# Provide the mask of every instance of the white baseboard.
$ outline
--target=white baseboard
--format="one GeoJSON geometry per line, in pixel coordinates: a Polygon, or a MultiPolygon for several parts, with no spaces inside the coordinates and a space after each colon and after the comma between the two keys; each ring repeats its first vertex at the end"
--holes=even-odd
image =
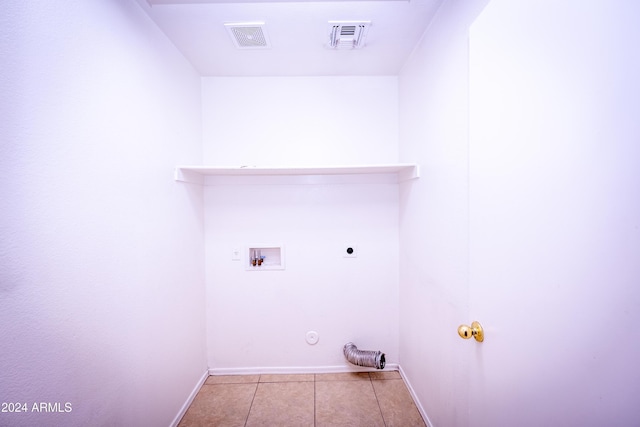
{"type": "MultiPolygon", "coordinates": [[[[209,368],[209,375],[246,375],[269,374],[300,374],[323,373],[335,373],[358,372],[371,372],[382,371],[372,368],[367,368],[355,366],[343,365],[325,366],[301,367],[262,367],[240,368],[209,368]]],[[[395,371],[399,370],[398,364],[386,364],[384,371],[395,371]]]]}
{"type": "Polygon", "coordinates": [[[416,404],[417,408],[421,415],[427,426],[428,427],[432,427],[433,425],[430,420],[424,408],[418,398],[406,375],[401,366],[399,366],[399,372],[412,397],[415,404],[416,404]]]}
{"type": "Polygon", "coordinates": [[[206,371],[198,381],[190,394],[187,400],[183,405],[178,413],[170,425],[170,427],[177,427],[179,423],[192,403],[200,389],[208,377],[210,372],[206,371]]]}

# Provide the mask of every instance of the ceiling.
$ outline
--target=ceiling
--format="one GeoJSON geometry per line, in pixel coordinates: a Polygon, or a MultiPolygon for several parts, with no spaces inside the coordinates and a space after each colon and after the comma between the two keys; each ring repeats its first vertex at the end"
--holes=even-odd
{"type": "Polygon", "coordinates": [[[333,75],[344,76],[355,75],[364,76],[397,75],[406,60],[426,29],[442,0],[377,0],[279,1],[253,0],[253,2],[226,0],[137,0],[149,16],[203,76],[324,76],[333,75]],[[339,50],[327,48],[330,30],[328,21],[371,21],[363,47],[359,49],[339,50]],[[265,22],[264,29],[270,41],[270,47],[261,49],[237,49],[225,28],[224,23],[265,22]]]}

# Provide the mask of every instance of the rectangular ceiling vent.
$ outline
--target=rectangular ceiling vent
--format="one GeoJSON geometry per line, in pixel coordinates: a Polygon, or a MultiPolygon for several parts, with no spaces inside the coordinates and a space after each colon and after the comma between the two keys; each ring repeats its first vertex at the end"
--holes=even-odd
{"type": "Polygon", "coordinates": [[[245,22],[243,23],[225,23],[224,25],[234,44],[239,49],[259,49],[270,48],[270,42],[263,22],[245,22]]]}
{"type": "Polygon", "coordinates": [[[329,21],[329,47],[336,49],[355,49],[363,47],[366,36],[371,22],[369,21],[329,21]]]}

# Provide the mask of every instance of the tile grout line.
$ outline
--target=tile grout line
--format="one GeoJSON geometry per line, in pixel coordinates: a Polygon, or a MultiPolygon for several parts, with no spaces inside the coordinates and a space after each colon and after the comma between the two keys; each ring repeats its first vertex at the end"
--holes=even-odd
{"type": "Polygon", "coordinates": [[[387,426],[387,424],[383,413],[381,408],[379,399],[377,395],[375,387],[373,383],[374,380],[371,378],[371,374],[369,373],[370,380],[374,395],[376,399],[376,402],[378,406],[383,423],[385,427],[387,426]]]}
{"type": "Polygon", "coordinates": [[[261,375],[259,375],[256,383],[256,387],[253,394],[250,406],[245,419],[244,427],[246,427],[248,422],[248,421],[251,411],[255,398],[260,381],[261,375]]]}
{"type": "Polygon", "coordinates": [[[317,374],[314,374],[313,379],[314,379],[313,384],[314,382],[314,402],[313,400],[314,406],[314,427],[316,427],[317,422],[316,407],[316,380],[317,374]]]}

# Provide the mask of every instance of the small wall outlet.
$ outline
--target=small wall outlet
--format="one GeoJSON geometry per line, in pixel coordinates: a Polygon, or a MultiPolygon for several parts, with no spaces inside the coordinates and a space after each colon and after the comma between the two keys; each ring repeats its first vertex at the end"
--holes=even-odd
{"type": "Polygon", "coordinates": [[[233,248],[232,251],[232,260],[235,261],[240,261],[241,259],[241,249],[239,248],[233,248]]]}
{"type": "Polygon", "coordinates": [[[343,255],[344,257],[353,258],[357,257],[357,246],[353,245],[344,245],[344,249],[343,255]]]}

